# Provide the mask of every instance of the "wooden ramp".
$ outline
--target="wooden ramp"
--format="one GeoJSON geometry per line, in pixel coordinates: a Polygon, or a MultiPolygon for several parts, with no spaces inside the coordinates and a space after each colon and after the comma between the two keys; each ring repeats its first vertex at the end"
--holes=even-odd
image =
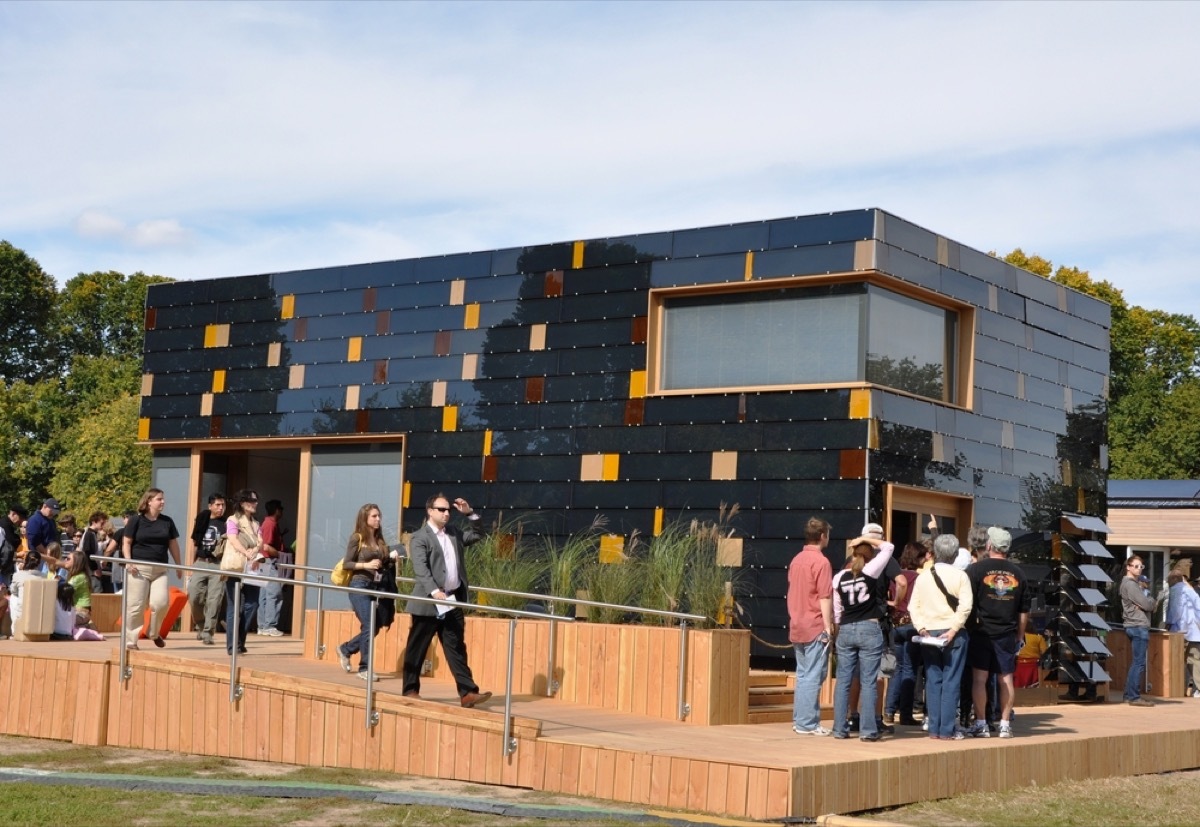
{"type": "Polygon", "coordinates": [[[30,711],[4,717],[4,733],[72,741],[434,777],[522,787],[654,807],[686,809],[727,816],[771,820],[853,812],[978,791],[999,791],[1036,783],[1200,768],[1200,699],[1165,700],[1146,710],[1116,703],[1084,706],[1065,704],[1020,708],[1012,740],[933,741],[916,728],[898,728],[898,735],[873,744],[794,735],[789,723],[700,727],[525,695],[513,698],[515,754],[504,755],[503,686],[484,686],[499,694],[488,706],[462,710],[449,683],[425,680],[420,701],[402,698],[399,677],[385,674],[376,685],[377,725],[366,726],[365,683],[333,666],[302,658],[299,641],[250,637],[250,654],[239,659],[240,700],[229,703],[228,666],[222,648],[172,638],[167,649],[131,652],[132,678],[120,683],[113,642],[0,643],[0,698],[9,710],[30,711]],[[46,715],[27,700],[52,694],[72,701],[46,715]]]}

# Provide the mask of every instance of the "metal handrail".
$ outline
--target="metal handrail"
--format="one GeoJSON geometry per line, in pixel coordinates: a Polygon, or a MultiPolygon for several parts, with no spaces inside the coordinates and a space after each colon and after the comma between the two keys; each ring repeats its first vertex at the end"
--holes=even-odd
{"type": "MultiPolygon", "coordinates": [[[[684,720],[690,712],[690,706],[686,701],[686,666],[688,621],[706,621],[706,616],[574,598],[553,597],[546,595],[470,585],[469,590],[484,593],[547,601],[550,609],[547,614],[537,616],[549,621],[547,680],[547,697],[553,697],[559,686],[554,679],[556,631],[556,620],[573,620],[568,616],[555,615],[553,609],[555,602],[571,605],[622,610],[632,613],[678,619],[681,628],[677,696],[677,712],[679,720],[684,720]]],[[[322,656],[325,648],[321,635],[323,614],[319,591],[318,599],[316,627],[318,653],[322,656]]],[[[280,563],[280,567],[320,573],[318,577],[331,573],[334,569],[280,563]]],[[[397,582],[414,583],[416,578],[396,576],[397,582]]],[[[497,607],[483,606],[486,611],[504,611],[497,607]]],[[[406,599],[422,599],[406,596],[406,599]]]]}
{"type": "MultiPolygon", "coordinates": [[[[375,629],[376,612],[379,600],[403,598],[409,601],[435,605],[500,612],[510,616],[509,653],[507,668],[503,753],[506,757],[515,752],[516,742],[512,735],[511,696],[515,626],[516,618],[546,619],[541,613],[491,607],[458,601],[416,596],[405,596],[393,593],[304,581],[307,585],[318,589],[318,596],[327,590],[351,594],[360,594],[372,598],[370,628],[375,629]]],[[[237,642],[239,637],[241,592],[243,581],[295,583],[294,579],[168,563],[151,563],[117,556],[102,559],[123,566],[143,564],[170,570],[221,576],[235,579],[233,624],[230,660],[230,703],[234,703],[243,696],[243,686],[236,684],[237,642]]],[[[122,683],[132,678],[132,668],[128,664],[127,650],[128,630],[125,626],[128,613],[128,585],[122,589],[122,626],[119,653],[119,677],[122,683]]],[[[368,671],[365,706],[367,729],[374,727],[379,720],[378,712],[374,710],[374,635],[371,635],[367,657],[368,671]]],[[[100,556],[92,556],[92,560],[100,560],[100,556]]]]}

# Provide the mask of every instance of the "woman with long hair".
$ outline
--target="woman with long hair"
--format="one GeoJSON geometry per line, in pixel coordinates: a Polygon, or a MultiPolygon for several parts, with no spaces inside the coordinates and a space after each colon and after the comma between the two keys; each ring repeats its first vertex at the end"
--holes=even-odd
{"type": "MultiPolygon", "coordinates": [[[[262,557],[259,551],[261,545],[260,522],[255,518],[259,500],[257,492],[249,489],[242,489],[233,496],[233,508],[226,522],[227,541],[224,554],[238,554],[243,562],[242,569],[246,574],[257,571],[262,557]]],[[[238,614],[237,635],[236,643],[239,654],[245,654],[248,626],[256,615],[260,596],[260,587],[252,580],[242,579],[240,610],[238,614]]],[[[232,656],[234,645],[234,622],[236,577],[226,577],[225,582],[226,606],[226,652],[232,656]]]]}
{"type": "MultiPolygon", "coordinates": [[[[381,511],[375,503],[368,503],[359,508],[356,518],[354,531],[348,540],[342,567],[352,572],[350,588],[395,592],[395,571],[381,527],[381,511]]],[[[391,625],[390,616],[377,610],[375,626],[371,626],[371,605],[375,599],[362,594],[352,593],[348,596],[360,626],[359,634],[339,646],[337,650],[340,664],[347,673],[355,671],[350,657],[357,653],[359,657],[357,676],[366,681],[375,636],[383,626],[391,625]]],[[[387,598],[378,600],[381,610],[387,598]]]]}
{"type": "MultiPolygon", "coordinates": [[[[168,562],[168,555],[175,565],[180,565],[179,533],[172,519],[163,513],[165,498],[162,489],[150,488],[141,496],[136,515],[124,526],[122,555],[131,563],[126,564],[127,611],[124,621],[124,632],[128,648],[138,649],[137,642],[144,623],[144,614],[148,601],[151,611],[150,628],[146,634],[158,648],[166,645],[159,633],[169,604],[169,589],[168,570],[161,565],[168,562]]],[[[183,574],[176,570],[177,577],[183,574]]]]}
{"type": "Polygon", "coordinates": [[[891,543],[870,535],[863,535],[851,542],[852,553],[844,569],[833,577],[833,614],[837,630],[836,649],[838,661],[836,683],[833,738],[848,738],[849,702],[853,677],[857,674],[861,686],[859,707],[861,724],[860,741],[876,741],[880,739],[875,712],[880,664],[885,645],[881,622],[886,614],[886,586],[883,582],[883,574],[894,548],[891,543]]]}

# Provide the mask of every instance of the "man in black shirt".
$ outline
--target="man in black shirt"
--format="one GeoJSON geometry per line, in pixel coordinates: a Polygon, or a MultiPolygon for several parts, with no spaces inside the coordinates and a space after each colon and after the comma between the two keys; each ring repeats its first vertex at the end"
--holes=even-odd
{"type": "Polygon", "coordinates": [[[976,737],[989,737],[986,719],[987,685],[989,673],[998,674],[1000,713],[999,737],[1012,738],[1011,721],[1015,689],[1013,677],[1017,653],[1023,645],[1032,599],[1032,590],[1027,587],[1022,569],[1007,558],[1012,536],[1006,529],[993,526],[987,529],[987,542],[984,555],[965,570],[972,584],[974,603],[968,626],[970,633],[968,656],[973,678],[973,696],[976,721],[969,734],[976,737]]]}
{"type": "Polygon", "coordinates": [[[194,626],[197,631],[197,638],[207,645],[213,645],[224,597],[224,589],[219,571],[219,552],[224,546],[226,500],[222,494],[214,493],[208,497],[208,509],[198,514],[191,533],[191,557],[189,565],[212,570],[212,574],[195,572],[189,575],[187,588],[194,626]]]}
{"type": "Polygon", "coordinates": [[[5,516],[0,517],[0,570],[0,581],[6,586],[11,583],[11,579],[15,571],[15,556],[21,542],[19,527],[28,515],[27,510],[20,505],[12,505],[5,516]]]}

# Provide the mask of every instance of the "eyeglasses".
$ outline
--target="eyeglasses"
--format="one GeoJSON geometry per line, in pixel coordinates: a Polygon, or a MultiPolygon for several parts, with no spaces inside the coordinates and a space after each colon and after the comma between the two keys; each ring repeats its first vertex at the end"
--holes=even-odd
{"type": "Polygon", "coordinates": [[[439,507],[435,506],[431,509],[433,510],[445,513],[450,511],[450,507],[439,507]]]}

